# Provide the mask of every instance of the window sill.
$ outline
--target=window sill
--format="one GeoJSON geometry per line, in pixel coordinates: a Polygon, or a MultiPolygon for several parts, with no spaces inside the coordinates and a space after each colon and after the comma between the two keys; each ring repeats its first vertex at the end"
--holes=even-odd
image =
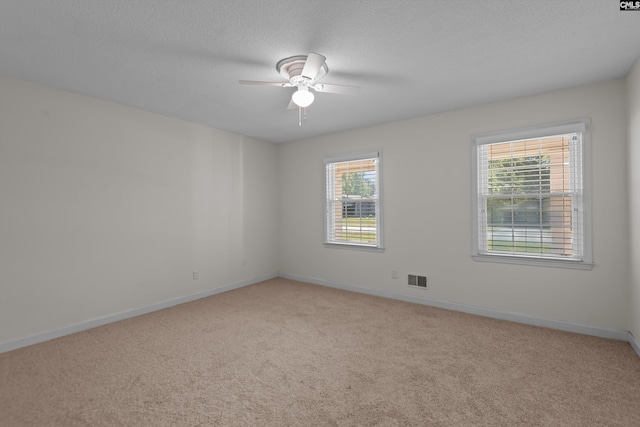
{"type": "Polygon", "coordinates": [[[357,250],[369,252],[384,252],[384,247],[371,246],[354,244],[350,243],[328,243],[326,242],[322,245],[327,248],[338,249],[342,249],[357,250]]]}
{"type": "Polygon", "coordinates": [[[560,268],[574,269],[591,270],[593,267],[593,263],[580,261],[575,261],[555,259],[545,259],[519,256],[503,255],[476,254],[471,256],[474,261],[485,262],[489,262],[524,265],[560,268]]]}

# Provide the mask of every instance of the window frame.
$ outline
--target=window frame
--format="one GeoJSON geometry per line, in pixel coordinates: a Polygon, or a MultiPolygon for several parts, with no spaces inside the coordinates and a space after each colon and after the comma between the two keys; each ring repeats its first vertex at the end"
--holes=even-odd
{"type": "Polygon", "coordinates": [[[508,130],[475,134],[471,136],[471,173],[472,189],[471,193],[472,203],[472,224],[471,257],[475,261],[504,263],[580,269],[589,269],[593,268],[592,249],[591,212],[591,136],[591,118],[580,118],[572,120],[508,130]],[[538,257],[534,255],[528,256],[513,254],[482,252],[480,246],[479,225],[479,214],[480,204],[478,152],[479,147],[483,145],[537,138],[541,138],[568,133],[582,133],[582,157],[581,161],[582,175],[582,225],[583,229],[582,236],[583,246],[581,260],[538,257]]]}
{"type": "Polygon", "coordinates": [[[336,248],[360,250],[378,252],[384,252],[383,227],[383,207],[382,150],[379,149],[374,151],[362,151],[335,155],[325,156],[323,163],[323,196],[324,200],[323,205],[324,210],[323,219],[323,245],[328,248],[336,248]],[[377,159],[376,182],[377,197],[376,208],[376,243],[372,244],[347,241],[335,241],[329,239],[329,215],[331,214],[329,203],[329,190],[328,186],[327,165],[337,163],[363,161],[361,160],[377,159]]]}

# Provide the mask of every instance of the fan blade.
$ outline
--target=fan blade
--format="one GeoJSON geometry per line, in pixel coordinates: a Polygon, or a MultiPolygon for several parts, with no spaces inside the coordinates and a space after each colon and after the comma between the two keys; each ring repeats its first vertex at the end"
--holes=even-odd
{"type": "Polygon", "coordinates": [[[319,84],[314,86],[313,85],[313,89],[321,93],[349,94],[355,94],[360,91],[360,87],[355,86],[351,86],[330,84],[319,84]]]}
{"type": "Polygon", "coordinates": [[[279,82],[272,82],[256,81],[240,80],[238,81],[240,84],[253,85],[274,86],[279,87],[292,87],[291,83],[285,82],[287,83],[279,82]]]}
{"type": "Polygon", "coordinates": [[[314,80],[324,63],[325,63],[326,57],[316,53],[310,53],[307,57],[304,67],[300,75],[309,79],[314,80]]]}

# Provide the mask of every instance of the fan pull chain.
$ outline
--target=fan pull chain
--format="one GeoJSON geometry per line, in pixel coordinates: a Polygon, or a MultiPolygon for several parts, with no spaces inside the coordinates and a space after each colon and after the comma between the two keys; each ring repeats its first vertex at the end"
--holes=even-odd
{"type": "Polygon", "coordinates": [[[305,121],[307,118],[307,108],[299,107],[298,112],[299,110],[299,125],[301,128],[303,121],[305,121]]]}

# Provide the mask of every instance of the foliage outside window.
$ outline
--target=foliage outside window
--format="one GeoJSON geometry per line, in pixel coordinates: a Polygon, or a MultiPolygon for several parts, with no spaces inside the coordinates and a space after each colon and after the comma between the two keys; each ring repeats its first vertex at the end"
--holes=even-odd
{"type": "Polygon", "coordinates": [[[586,130],[587,120],[567,124],[479,137],[474,138],[475,170],[474,174],[476,193],[474,201],[475,212],[473,256],[482,260],[497,260],[544,261],[556,265],[573,263],[581,268],[588,268],[591,264],[588,223],[589,215],[585,189],[585,144],[588,137],[586,130]]]}
{"type": "Polygon", "coordinates": [[[352,245],[363,247],[382,248],[380,203],[380,157],[378,152],[365,154],[325,159],[325,243],[329,244],[352,245]]]}

